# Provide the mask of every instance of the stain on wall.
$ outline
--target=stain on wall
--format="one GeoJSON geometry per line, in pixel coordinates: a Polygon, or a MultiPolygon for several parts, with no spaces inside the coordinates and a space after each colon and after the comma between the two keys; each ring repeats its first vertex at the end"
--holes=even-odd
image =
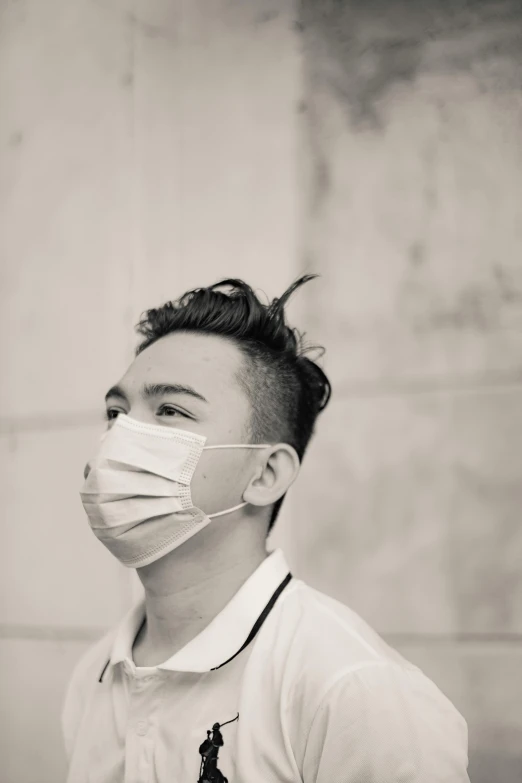
{"type": "Polygon", "coordinates": [[[522,24],[517,3],[436,4],[435,10],[425,3],[303,3],[301,29],[306,89],[302,127],[307,152],[302,163],[310,182],[303,207],[303,242],[306,265],[334,278],[342,273],[343,285],[319,287],[310,323],[325,339],[350,338],[350,362],[332,360],[334,377],[343,388],[354,381],[451,375],[457,377],[489,373],[503,380],[522,371],[522,274],[520,256],[522,229],[522,144],[522,24]],[[373,65],[365,67],[366,52],[373,65]]]}
{"type": "Polygon", "coordinates": [[[474,783],[512,783],[514,770],[521,769],[522,687],[512,673],[522,663],[522,529],[520,525],[522,457],[519,434],[522,421],[522,8],[517,2],[344,2],[303,0],[299,25],[305,70],[305,111],[300,114],[304,145],[302,164],[308,183],[302,218],[303,267],[322,276],[307,292],[307,334],[327,348],[324,365],[333,385],[333,400],[320,421],[296,490],[295,567],[312,583],[351,605],[432,676],[467,718],[470,730],[470,776],[474,783]]]}
{"type": "Polygon", "coordinates": [[[520,89],[522,82],[520,7],[516,0],[505,2],[474,2],[445,0],[441,2],[388,2],[384,1],[354,2],[339,0],[305,0],[302,4],[301,28],[316,53],[319,67],[317,75],[342,105],[349,123],[355,130],[382,129],[386,121],[384,104],[396,86],[412,84],[424,71],[452,75],[461,71],[475,76],[480,90],[520,89]],[[518,63],[520,68],[513,70],[513,62],[518,63]]]}

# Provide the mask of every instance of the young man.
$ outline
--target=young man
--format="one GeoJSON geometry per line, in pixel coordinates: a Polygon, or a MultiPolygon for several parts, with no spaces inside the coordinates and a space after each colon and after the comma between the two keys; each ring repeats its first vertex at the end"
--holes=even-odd
{"type": "Polygon", "coordinates": [[[82,498],[93,532],[124,565],[136,568],[144,588],[144,601],[82,658],[73,675],[63,712],[63,727],[70,763],[68,783],[213,783],[465,783],[467,776],[467,730],[464,720],[432,682],[387,645],[352,611],[291,576],[281,550],[267,555],[265,541],[287,491],[296,478],[317,417],[330,398],[330,385],[322,370],[305,355],[301,335],[285,323],[284,305],[293,291],[312,276],[305,276],[269,305],[262,304],[247,284],[233,279],[187,293],[177,301],[147,312],[137,328],[143,338],[131,367],[106,396],[108,427],[97,453],[87,466],[82,498]]]}

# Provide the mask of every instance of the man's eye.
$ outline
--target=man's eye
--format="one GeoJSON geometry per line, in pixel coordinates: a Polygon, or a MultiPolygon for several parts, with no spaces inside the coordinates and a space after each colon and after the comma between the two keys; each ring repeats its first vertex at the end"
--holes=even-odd
{"type": "Polygon", "coordinates": [[[158,413],[160,415],[164,415],[168,417],[172,417],[178,415],[186,417],[186,415],[177,409],[170,406],[164,405],[159,408],[158,413]]]}
{"type": "Polygon", "coordinates": [[[106,420],[111,421],[117,418],[117,416],[123,411],[116,409],[108,409],[106,412],[105,416],[106,420]]]}
{"type": "MultiPolygon", "coordinates": [[[[171,418],[177,416],[181,416],[187,418],[189,417],[186,414],[174,407],[167,405],[162,405],[158,410],[157,415],[165,416],[171,418]]],[[[125,415],[125,412],[119,409],[109,408],[105,413],[105,419],[110,422],[116,419],[121,414],[125,415]]]]}

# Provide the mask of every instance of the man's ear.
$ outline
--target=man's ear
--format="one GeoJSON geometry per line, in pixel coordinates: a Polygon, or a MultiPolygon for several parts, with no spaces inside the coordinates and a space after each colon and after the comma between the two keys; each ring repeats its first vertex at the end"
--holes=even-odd
{"type": "Polygon", "coordinates": [[[268,457],[264,456],[264,462],[259,466],[255,476],[251,480],[243,494],[243,499],[250,504],[257,506],[268,506],[273,504],[286,493],[297,477],[300,467],[300,461],[296,451],[291,445],[284,443],[273,445],[268,457]]]}

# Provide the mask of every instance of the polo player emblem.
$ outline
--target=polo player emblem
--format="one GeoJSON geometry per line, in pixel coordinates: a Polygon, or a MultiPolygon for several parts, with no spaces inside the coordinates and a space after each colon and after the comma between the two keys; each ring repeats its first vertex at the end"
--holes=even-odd
{"type": "Polygon", "coordinates": [[[201,757],[200,775],[197,783],[228,783],[228,779],[224,775],[217,767],[219,750],[224,744],[223,736],[220,730],[223,726],[234,722],[239,719],[239,712],[236,717],[224,723],[214,723],[211,731],[207,729],[207,739],[199,746],[199,753],[201,757]]]}

